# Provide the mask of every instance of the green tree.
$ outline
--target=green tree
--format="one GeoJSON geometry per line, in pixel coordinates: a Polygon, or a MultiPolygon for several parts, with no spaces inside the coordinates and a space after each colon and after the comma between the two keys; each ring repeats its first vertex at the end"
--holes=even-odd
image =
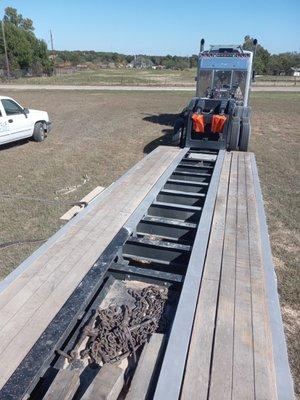
{"type": "MultiPolygon", "coordinates": [[[[270,55],[270,54],[262,45],[258,44],[257,43],[256,49],[256,53],[254,63],[254,68],[256,72],[256,74],[266,74],[267,72],[270,55]]],[[[253,51],[254,49],[253,41],[254,39],[250,36],[248,35],[244,37],[243,49],[253,51]]]]}
{"type": "MultiPolygon", "coordinates": [[[[8,57],[12,73],[13,72],[21,69],[36,74],[51,73],[53,68],[48,56],[48,52],[46,42],[35,37],[33,23],[31,19],[22,17],[15,8],[8,7],[5,9],[4,22],[4,26],[7,46],[8,57]]],[[[2,28],[0,31],[0,66],[4,69],[4,50],[2,32],[2,28]]]]}

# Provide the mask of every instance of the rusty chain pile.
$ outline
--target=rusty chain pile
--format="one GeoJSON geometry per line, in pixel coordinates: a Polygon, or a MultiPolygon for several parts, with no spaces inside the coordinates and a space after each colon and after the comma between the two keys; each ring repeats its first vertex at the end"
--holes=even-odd
{"type": "Polygon", "coordinates": [[[125,305],[119,306],[112,305],[105,309],[98,309],[89,324],[85,327],[80,341],[71,354],[74,359],[77,355],[77,351],[84,338],[88,337],[86,348],[80,352],[80,357],[83,358],[89,357],[90,361],[98,364],[113,363],[132,354],[135,359],[135,352],[142,344],[146,342],[151,334],[157,331],[162,319],[165,305],[167,298],[167,293],[166,289],[159,289],[153,286],[149,286],[141,290],[128,289],[128,293],[134,298],[134,306],[125,305]]]}

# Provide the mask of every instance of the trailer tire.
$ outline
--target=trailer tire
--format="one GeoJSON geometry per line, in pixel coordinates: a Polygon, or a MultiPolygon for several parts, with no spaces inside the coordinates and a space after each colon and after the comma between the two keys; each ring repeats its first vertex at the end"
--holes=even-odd
{"type": "Polygon", "coordinates": [[[242,123],[240,136],[239,149],[240,151],[244,151],[244,152],[248,151],[248,147],[250,138],[251,128],[249,119],[246,120],[248,121],[243,121],[242,123]]]}
{"type": "Polygon", "coordinates": [[[34,141],[38,142],[42,142],[45,139],[46,135],[44,127],[44,124],[41,122],[37,122],[34,127],[33,136],[34,141]]]}

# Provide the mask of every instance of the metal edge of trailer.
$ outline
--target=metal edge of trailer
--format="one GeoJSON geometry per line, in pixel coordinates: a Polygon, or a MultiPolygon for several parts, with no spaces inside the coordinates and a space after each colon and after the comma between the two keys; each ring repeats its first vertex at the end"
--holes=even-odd
{"type": "Polygon", "coordinates": [[[42,255],[61,237],[73,226],[82,219],[104,199],[113,190],[118,183],[119,179],[123,178],[140,167],[139,163],[149,157],[156,149],[154,151],[148,154],[140,160],[104,190],[97,196],[79,213],[69,221],[65,224],[57,231],[43,244],[27,258],[16,268],[0,282],[0,294],[5,290],[7,286],[11,283],[18,277],[38,258],[42,255]]]}
{"type": "MultiPolygon", "coordinates": [[[[45,365],[59,346],[61,346],[74,327],[73,321],[78,319],[103,283],[103,278],[113,260],[117,254],[118,249],[123,245],[132,232],[136,224],[145,213],[155,198],[161,188],[165,183],[183,157],[188,152],[189,148],[183,148],[176,156],[160,177],[158,179],[122,227],[107,246],[79,284],[75,287],[72,293],[32,347],[0,391],[0,400],[10,400],[21,399],[32,391],[38,380],[45,372],[47,368],[45,365]],[[41,365],[42,360],[46,361],[41,365]]],[[[65,226],[57,232],[63,235],[65,226]]],[[[39,256],[39,248],[33,255],[39,256]]],[[[51,241],[56,239],[56,234],[51,237],[51,241]]],[[[46,250],[52,243],[42,250],[46,250]]],[[[26,261],[31,260],[30,256],[26,261]]]]}
{"type": "Polygon", "coordinates": [[[220,149],[210,184],[197,231],[192,252],[186,274],[168,342],[155,391],[153,400],[174,400],[179,398],[187,355],[199,290],[201,282],[205,259],[217,194],[222,167],[225,155],[225,151],[220,149]]]}
{"type": "Polygon", "coordinates": [[[265,282],[267,294],[267,299],[269,312],[272,341],[276,379],[277,395],[279,400],[289,400],[294,399],[294,394],[293,379],[291,373],[288,359],[287,348],[282,318],[277,285],[277,278],[274,266],[272,255],[264,206],[264,202],[260,184],[259,176],[254,154],[252,152],[251,157],[252,172],[254,184],[254,188],[256,199],[258,215],[260,223],[260,232],[262,244],[262,254],[265,271],[265,282]]]}

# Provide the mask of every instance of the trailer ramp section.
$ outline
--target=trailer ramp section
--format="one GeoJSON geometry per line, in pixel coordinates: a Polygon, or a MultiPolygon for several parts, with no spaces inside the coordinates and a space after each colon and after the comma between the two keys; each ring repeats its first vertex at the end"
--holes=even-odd
{"type": "MultiPolygon", "coordinates": [[[[47,390],[56,387],[50,371],[64,371],[65,362],[94,311],[106,297],[116,279],[120,282],[134,281],[168,288],[178,299],[172,303],[172,318],[165,333],[162,348],[158,355],[149,387],[144,388],[147,399],[240,398],[283,398],[280,392],[291,393],[292,388],[286,355],[286,350],[272,265],[266,269],[270,255],[265,256],[269,238],[260,230],[262,219],[258,193],[259,185],[252,179],[255,163],[251,155],[214,150],[178,149],[160,146],[104,192],[78,216],[70,222],[4,281],[0,287],[0,314],[3,319],[0,334],[7,345],[1,351],[6,363],[1,363],[1,382],[0,399],[11,400],[43,398],[47,390]],[[213,389],[223,386],[222,373],[213,374],[214,368],[223,371],[225,364],[228,376],[223,389],[213,395],[213,389]],[[228,355],[223,359],[223,343],[228,355]]],[[[58,378],[72,374],[57,373],[58,378]]],[[[77,391],[76,400],[81,398],[77,391]]]]}

